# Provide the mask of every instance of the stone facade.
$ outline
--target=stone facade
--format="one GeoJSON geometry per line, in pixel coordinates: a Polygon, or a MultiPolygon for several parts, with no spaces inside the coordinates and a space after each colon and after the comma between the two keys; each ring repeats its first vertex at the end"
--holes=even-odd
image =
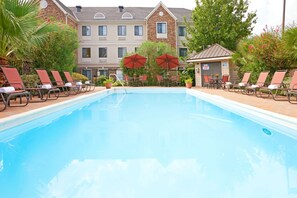
{"type": "Polygon", "coordinates": [[[73,17],[68,14],[64,14],[62,10],[51,0],[47,0],[48,5],[45,9],[41,9],[39,15],[40,17],[46,21],[50,21],[50,20],[52,17],[59,21],[63,23],[65,23],[69,25],[75,29],[77,29],[77,23],[73,18],[73,17]]]}
{"type": "Polygon", "coordinates": [[[169,44],[173,47],[176,48],[177,39],[176,36],[176,22],[174,18],[169,14],[169,12],[160,5],[151,16],[147,20],[148,40],[156,42],[165,42],[169,44]],[[157,38],[156,30],[157,22],[166,22],[167,24],[167,38],[157,38]]]}

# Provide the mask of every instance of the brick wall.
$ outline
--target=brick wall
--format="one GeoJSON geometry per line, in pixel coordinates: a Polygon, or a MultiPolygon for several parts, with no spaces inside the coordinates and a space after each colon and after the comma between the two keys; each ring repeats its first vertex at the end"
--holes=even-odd
{"type": "MultiPolygon", "coordinates": [[[[39,16],[46,21],[53,17],[54,18],[59,21],[63,23],[66,23],[66,17],[62,10],[51,0],[47,0],[48,5],[47,8],[43,9],[40,10],[39,16]]],[[[67,24],[76,29],[77,29],[77,22],[73,20],[69,15],[67,18],[67,24]]]]}
{"type": "Polygon", "coordinates": [[[174,18],[161,6],[150,16],[150,17],[147,22],[148,36],[148,40],[156,42],[165,42],[169,44],[173,47],[176,48],[176,42],[177,44],[176,37],[176,22],[174,18]],[[156,29],[156,23],[158,22],[167,22],[167,38],[157,38],[156,29]],[[158,13],[163,12],[163,14],[161,17],[158,13]]]}

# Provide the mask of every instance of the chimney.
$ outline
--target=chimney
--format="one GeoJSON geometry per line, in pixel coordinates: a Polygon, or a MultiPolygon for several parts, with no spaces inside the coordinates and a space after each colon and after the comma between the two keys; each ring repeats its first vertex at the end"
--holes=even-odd
{"type": "Polygon", "coordinates": [[[81,12],[82,7],[79,5],[76,6],[77,12],[81,12]]]}
{"type": "Polygon", "coordinates": [[[119,7],[119,12],[123,12],[124,6],[119,6],[118,9],[119,7]]]}

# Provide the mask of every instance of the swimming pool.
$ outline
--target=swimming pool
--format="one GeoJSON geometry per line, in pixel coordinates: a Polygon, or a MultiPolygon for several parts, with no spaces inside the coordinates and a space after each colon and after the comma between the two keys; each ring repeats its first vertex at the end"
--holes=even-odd
{"type": "Polygon", "coordinates": [[[235,109],[223,99],[209,96],[191,90],[185,93],[185,89],[137,89],[126,94],[121,91],[106,91],[101,95],[94,95],[73,105],[63,105],[67,108],[61,112],[56,112],[18,127],[1,132],[0,137],[0,187],[1,197],[123,197],[188,197],[297,197],[297,141],[294,132],[294,121],[289,120],[285,127],[278,124],[285,121],[278,118],[279,123],[274,123],[273,116],[268,119],[268,115],[261,111],[241,112],[240,116],[230,111],[235,109]],[[255,119],[261,113],[264,120],[255,119]],[[256,122],[246,119],[246,117],[253,118],[256,122]]]}

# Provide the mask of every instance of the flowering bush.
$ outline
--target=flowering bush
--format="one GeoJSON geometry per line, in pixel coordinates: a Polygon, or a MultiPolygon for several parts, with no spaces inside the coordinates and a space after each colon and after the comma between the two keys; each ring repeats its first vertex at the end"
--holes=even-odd
{"type": "Polygon", "coordinates": [[[289,58],[288,54],[284,48],[284,42],[281,37],[280,32],[278,26],[277,28],[268,30],[267,26],[262,33],[253,37],[244,39],[240,41],[237,47],[237,51],[233,55],[232,59],[236,65],[240,67],[239,74],[241,77],[243,73],[248,71],[252,72],[251,82],[255,82],[258,77],[260,72],[265,70],[270,71],[271,76],[276,70],[284,69],[288,69],[292,64],[292,59],[289,58]]]}

